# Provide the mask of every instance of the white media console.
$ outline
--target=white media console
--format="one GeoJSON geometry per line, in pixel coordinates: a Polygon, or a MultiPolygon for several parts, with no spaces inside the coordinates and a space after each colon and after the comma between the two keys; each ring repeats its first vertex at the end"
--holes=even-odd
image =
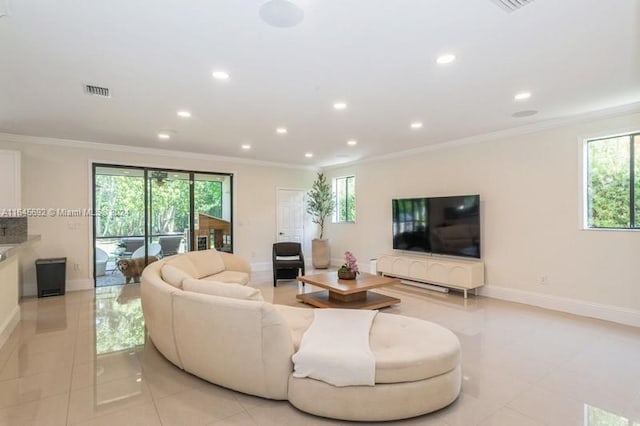
{"type": "Polygon", "coordinates": [[[423,287],[422,283],[462,290],[466,299],[468,290],[474,290],[484,285],[484,263],[480,261],[461,260],[432,256],[411,256],[395,254],[381,255],[377,260],[377,272],[386,276],[391,276],[403,279],[404,283],[423,287]]]}

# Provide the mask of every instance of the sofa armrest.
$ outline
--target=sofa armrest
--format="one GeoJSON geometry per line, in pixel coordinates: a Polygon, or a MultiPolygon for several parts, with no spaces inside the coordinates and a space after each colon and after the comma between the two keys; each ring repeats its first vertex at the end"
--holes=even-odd
{"type": "Polygon", "coordinates": [[[251,267],[248,261],[242,257],[237,255],[232,254],[223,252],[218,252],[222,259],[224,263],[226,270],[244,272],[250,275],[251,271],[251,267]]]}

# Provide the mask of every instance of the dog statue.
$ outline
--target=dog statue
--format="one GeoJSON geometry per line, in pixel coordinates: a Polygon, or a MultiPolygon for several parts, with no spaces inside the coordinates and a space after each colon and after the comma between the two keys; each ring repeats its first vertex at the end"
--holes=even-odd
{"type": "MultiPolygon", "coordinates": [[[[134,283],[139,282],[142,272],[146,266],[144,257],[140,258],[135,258],[121,259],[117,261],[117,267],[124,276],[127,284],[128,284],[130,280],[134,283]]],[[[148,264],[152,263],[158,260],[155,256],[148,256],[148,264]]]]}

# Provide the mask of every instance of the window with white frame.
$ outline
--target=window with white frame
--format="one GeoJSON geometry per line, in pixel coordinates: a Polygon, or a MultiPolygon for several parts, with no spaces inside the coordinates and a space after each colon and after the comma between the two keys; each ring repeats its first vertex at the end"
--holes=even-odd
{"type": "Polygon", "coordinates": [[[586,180],[585,184],[586,196],[586,228],[633,229],[640,229],[640,132],[624,135],[590,140],[586,141],[586,180]]]}
{"type": "Polygon", "coordinates": [[[356,221],[356,203],[355,180],[355,176],[337,177],[333,179],[333,187],[336,203],[336,207],[334,213],[334,223],[339,223],[343,222],[352,223],[356,221]]]}

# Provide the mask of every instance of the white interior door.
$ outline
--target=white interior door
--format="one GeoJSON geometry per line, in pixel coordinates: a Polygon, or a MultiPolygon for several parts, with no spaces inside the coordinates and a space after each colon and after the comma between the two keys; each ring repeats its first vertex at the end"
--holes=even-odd
{"type": "Polygon", "coordinates": [[[304,203],[305,191],[301,190],[287,189],[277,189],[277,236],[276,241],[281,242],[286,241],[302,243],[304,234],[304,203]]]}

